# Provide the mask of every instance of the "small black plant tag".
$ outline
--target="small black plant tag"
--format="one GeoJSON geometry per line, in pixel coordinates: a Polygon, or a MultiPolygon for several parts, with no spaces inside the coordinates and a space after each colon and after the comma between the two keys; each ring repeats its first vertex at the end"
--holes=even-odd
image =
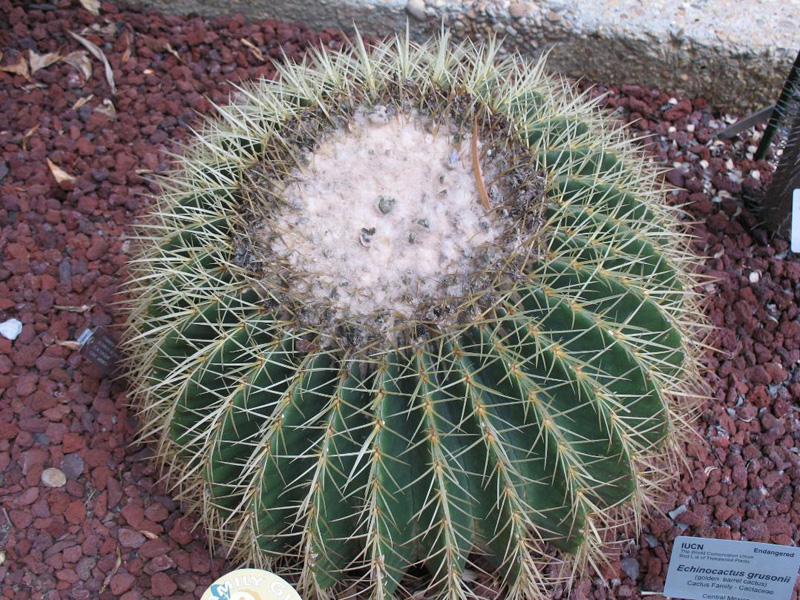
{"type": "Polygon", "coordinates": [[[80,345],[80,353],[100,368],[107,374],[114,374],[117,368],[119,359],[119,354],[116,348],[116,341],[105,328],[100,327],[93,330],[87,329],[82,332],[77,341],[80,345]]]}

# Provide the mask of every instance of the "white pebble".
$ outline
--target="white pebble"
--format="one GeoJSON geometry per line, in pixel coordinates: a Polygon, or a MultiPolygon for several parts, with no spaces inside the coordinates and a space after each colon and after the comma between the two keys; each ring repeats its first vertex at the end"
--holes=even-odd
{"type": "Polygon", "coordinates": [[[753,154],[757,151],[757,147],[754,145],[749,145],[747,148],[747,152],[751,154],[753,154]]]}
{"type": "Polygon", "coordinates": [[[760,180],[760,171],[758,170],[752,170],[749,175],[750,175],[753,179],[760,180]]]}
{"type": "Polygon", "coordinates": [[[694,132],[695,130],[695,125],[693,124],[688,124],[686,127],[687,132],[694,132]]]}
{"type": "Polygon", "coordinates": [[[426,15],[425,4],[424,0],[408,0],[407,4],[406,9],[410,16],[419,21],[426,21],[426,15]]]}
{"type": "Polygon", "coordinates": [[[0,335],[9,340],[14,341],[20,334],[23,327],[22,323],[16,319],[10,319],[0,324],[0,335]]]}
{"type": "Polygon", "coordinates": [[[65,474],[60,469],[54,468],[46,468],[41,475],[41,480],[44,485],[51,488],[56,488],[64,486],[67,480],[65,474]]]}
{"type": "Polygon", "coordinates": [[[708,169],[709,167],[709,162],[706,160],[701,160],[699,163],[702,168],[704,169],[708,169]]]}
{"type": "Polygon", "coordinates": [[[759,282],[760,278],[760,273],[756,271],[754,271],[749,274],[748,280],[749,278],[750,283],[754,284],[759,282]]]}
{"type": "Polygon", "coordinates": [[[682,505],[677,507],[677,508],[673,510],[668,512],[669,517],[673,520],[674,520],[679,516],[682,514],[686,513],[688,509],[685,505],[682,505]]]}

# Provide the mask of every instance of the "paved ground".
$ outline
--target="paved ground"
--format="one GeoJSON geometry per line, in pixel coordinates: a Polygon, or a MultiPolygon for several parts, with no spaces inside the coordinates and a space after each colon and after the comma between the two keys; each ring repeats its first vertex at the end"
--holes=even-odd
{"type": "Polygon", "coordinates": [[[800,0],[699,0],[680,2],[669,0],[239,0],[151,0],[146,3],[173,12],[197,12],[208,15],[240,12],[251,18],[273,17],[288,22],[301,21],[310,26],[352,29],[354,24],[367,33],[383,34],[403,29],[409,16],[412,31],[419,36],[437,32],[444,22],[457,37],[469,36],[479,38],[493,32],[507,37],[507,46],[529,55],[538,55],[545,49],[552,49],[551,66],[572,77],[651,86],[681,94],[705,95],[717,107],[746,111],[772,104],[800,46],[800,32],[795,15],[800,14],[800,0]]]}

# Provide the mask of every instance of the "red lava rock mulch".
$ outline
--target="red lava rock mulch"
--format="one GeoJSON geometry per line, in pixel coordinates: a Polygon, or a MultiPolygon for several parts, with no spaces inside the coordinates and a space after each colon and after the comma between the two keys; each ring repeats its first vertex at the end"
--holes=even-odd
{"type": "MultiPolygon", "coordinates": [[[[212,559],[201,532],[160,485],[145,448],[134,444],[134,419],[127,408],[124,382],[113,382],[70,345],[85,328],[118,324],[120,316],[113,303],[129,253],[125,229],[144,213],[155,190],[146,177],[169,168],[167,155],[197,117],[228,98],[230,81],[274,75],[269,59],[298,58],[311,44],[341,45],[344,35],[267,21],[248,25],[241,17],[201,19],[119,10],[105,3],[98,18],[64,0],[52,5],[0,1],[0,52],[0,257],[0,322],[16,317],[25,325],[15,342],[0,337],[0,519],[0,590],[4,598],[81,599],[199,598],[211,581],[230,568],[221,558],[212,559]],[[89,56],[93,73],[87,82],[78,68],[60,61],[30,73],[30,52],[68,54],[83,48],[67,31],[79,33],[103,50],[112,69],[117,92],[113,96],[100,61],[89,56]]],[[[663,514],[649,517],[640,538],[632,541],[600,578],[585,578],[572,590],[571,599],[639,598],[644,590],[661,591],[673,538],[682,534],[793,544],[800,542],[797,456],[800,340],[800,265],[781,238],[769,244],[742,200],[744,190],[759,190],[769,177],[768,166],[751,160],[753,139],[719,142],[713,135],[725,122],[701,99],[677,98],[644,87],[598,88],[609,93],[605,103],[625,120],[636,120],[633,131],[654,134],[649,146],[670,169],[667,180],[686,189],[674,196],[697,220],[695,249],[706,258],[704,270],[720,279],[708,288],[708,315],[717,328],[712,342],[722,351],[708,358],[708,380],[714,393],[697,424],[698,439],[686,448],[690,466],[670,493],[663,514]]],[[[568,596],[558,588],[553,597],[568,596]]]]}

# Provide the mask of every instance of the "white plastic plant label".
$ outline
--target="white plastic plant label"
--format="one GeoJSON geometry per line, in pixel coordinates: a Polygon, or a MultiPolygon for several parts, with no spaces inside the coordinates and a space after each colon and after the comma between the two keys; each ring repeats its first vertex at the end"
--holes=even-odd
{"type": "Polygon", "coordinates": [[[800,548],[753,542],[725,540],[681,536],[676,538],[671,556],[663,595],[667,597],[694,600],[789,600],[800,568],[800,548]]]}
{"type": "Polygon", "coordinates": [[[800,253],[800,188],[793,190],[791,221],[791,250],[795,253],[800,253]]]}

